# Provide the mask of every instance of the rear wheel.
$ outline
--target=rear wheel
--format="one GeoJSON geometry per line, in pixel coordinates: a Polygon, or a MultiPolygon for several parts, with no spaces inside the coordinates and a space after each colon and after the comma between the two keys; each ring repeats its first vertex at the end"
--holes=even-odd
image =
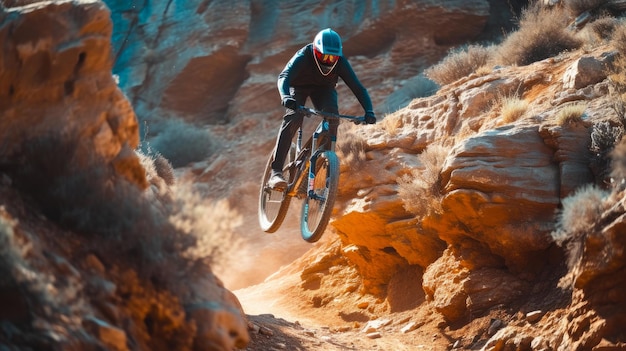
{"type": "Polygon", "coordinates": [[[267,183],[271,175],[271,164],[273,160],[273,151],[268,160],[262,180],[260,190],[258,214],[260,226],[261,226],[262,230],[268,233],[273,233],[281,226],[287,213],[291,199],[292,198],[286,195],[286,190],[273,189],[267,186],[267,183]]]}
{"type": "Polygon", "coordinates": [[[339,165],[338,159],[335,153],[331,151],[321,152],[316,161],[313,182],[313,194],[308,194],[305,198],[302,206],[301,221],[301,234],[303,239],[308,242],[315,242],[319,240],[324,232],[330,219],[338,189],[339,165]]]}

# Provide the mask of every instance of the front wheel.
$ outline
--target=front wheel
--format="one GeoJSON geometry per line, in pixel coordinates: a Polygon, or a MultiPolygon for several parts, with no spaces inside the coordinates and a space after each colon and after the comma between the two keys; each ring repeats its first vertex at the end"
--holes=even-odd
{"type": "Polygon", "coordinates": [[[260,189],[258,215],[259,219],[259,223],[263,231],[270,233],[274,233],[282,225],[288,210],[291,198],[287,195],[286,190],[282,191],[270,188],[267,184],[272,172],[271,166],[273,159],[273,151],[268,160],[262,180],[260,189]]]}
{"type": "Polygon", "coordinates": [[[315,163],[315,168],[313,182],[313,191],[308,194],[305,198],[302,206],[301,221],[301,233],[302,237],[305,241],[313,243],[319,240],[324,232],[330,219],[338,189],[339,167],[339,162],[335,153],[330,151],[320,153],[315,163]]]}

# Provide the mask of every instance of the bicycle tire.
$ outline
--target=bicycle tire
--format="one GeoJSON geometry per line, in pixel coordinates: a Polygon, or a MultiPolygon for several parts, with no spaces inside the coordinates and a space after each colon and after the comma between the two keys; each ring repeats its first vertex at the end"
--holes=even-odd
{"type": "Polygon", "coordinates": [[[282,224],[287,213],[291,199],[291,197],[287,195],[287,191],[279,191],[271,189],[266,185],[271,175],[271,164],[273,160],[273,151],[269,158],[265,169],[260,188],[258,214],[259,222],[261,229],[267,233],[273,233],[277,231],[282,224]]]}
{"type": "Polygon", "coordinates": [[[314,193],[322,199],[314,199],[309,195],[306,196],[302,204],[301,221],[301,235],[304,240],[311,243],[316,242],[321,238],[329,222],[333,208],[338,189],[339,167],[339,163],[337,155],[331,151],[326,151],[319,154],[316,163],[316,168],[314,176],[314,193]]]}

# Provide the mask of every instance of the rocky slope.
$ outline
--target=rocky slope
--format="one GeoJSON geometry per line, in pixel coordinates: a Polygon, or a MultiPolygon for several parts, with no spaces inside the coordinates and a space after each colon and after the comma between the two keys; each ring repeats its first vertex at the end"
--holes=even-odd
{"type": "Polygon", "coordinates": [[[570,232],[569,246],[556,239],[563,223],[556,220],[565,203],[586,184],[603,184],[607,179],[593,165],[598,161],[590,151],[593,131],[606,120],[620,127],[620,117],[605,73],[593,68],[610,63],[615,48],[604,44],[590,50],[568,53],[527,66],[497,68],[488,73],[471,75],[445,87],[432,97],[413,100],[407,107],[385,117],[383,123],[348,131],[365,154],[358,165],[353,162],[342,169],[342,200],[332,223],[334,233],[325,244],[257,286],[236,291],[246,310],[254,314],[269,310],[310,325],[327,325],[335,332],[316,340],[330,349],[329,340],[360,340],[381,337],[386,341],[362,345],[363,349],[375,349],[394,339],[399,348],[416,349],[425,340],[423,332],[431,333],[430,349],[537,350],[589,350],[622,349],[626,346],[621,326],[624,316],[623,248],[624,204],[623,187],[619,186],[599,197],[580,201],[576,228],[570,232]],[[427,178],[428,159],[417,156],[443,144],[445,160],[441,165],[436,191],[420,192],[417,201],[439,204],[439,211],[424,211],[417,215],[408,212],[398,184],[404,174],[427,178]],[[530,105],[521,117],[507,121],[498,100],[514,92],[530,105]],[[572,122],[559,119],[563,110],[574,103],[585,104],[583,118],[572,122]],[[413,340],[403,335],[415,328],[413,340]],[[442,319],[428,315],[435,310],[442,319]],[[368,322],[378,325],[368,329],[368,322]]]}

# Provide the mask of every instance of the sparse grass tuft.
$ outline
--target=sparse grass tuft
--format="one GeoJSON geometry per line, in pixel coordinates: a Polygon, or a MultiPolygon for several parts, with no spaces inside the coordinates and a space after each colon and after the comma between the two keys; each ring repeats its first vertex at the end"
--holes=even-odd
{"type": "Polygon", "coordinates": [[[359,170],[363,165],[366,160],[366,155],[365,151],[367,143],[363,136],[357,130],[355,125],[344,123],[339,127],[343,129],[339,132],[341,136],[336,145],[336,151],[341,163],[342,168],[346,167],[354,171],[359,170]],[[349,127],[344,129],[344,125],[349,127]]]}
{"type": "Polygon", "coordinates": [[[392,136],[397,134],[399,130],[404,126],[403,118],[403,114],[406,113],[401,111],[397,111],[393,113],[386,116],[382,121],[378,123],[388,134],[392,136]]]}
{"type": "Polygon", "coordinates": [[[518,65],[523,66],[555,56],[565,51],[581,48],[583,41],[577,38],[568,28],[569,16],[561,7],[553,8],[547,8],[536,3],[523,11],[518,30],[510,34],[499,47],[497,61],[509,65],[518,65]]]}
{"type": "Polygon", "coordinates": [[[583,121],[583,116],[587,108],[587,103],[572,103],[574,104],[569,104],[563,107],[557,114],[555,118],[558,125],[563,126],[567,124],[575,123],[583,121]]]}
{"type": "Polygon", "coordinates": [[[479,45],[470,45],[450,52],[440,63],[425,70],[424,73],[426,76],[440,85],[445,85],[467,76],[475,72],[480,68],[486,66],[493,54],[493,50],[491,47],[487,48],[479,45]]]}
{"type": "Polygon", "coordinates": [[[421,168],[411,170],[411,173],[403,176],[398,179],[398,195],[402,200],[405,209],[419,217],[424,217],[435,213],[439,214],[442,213],[441,200],[440,175],[443,165],[448,154],[448,149],[439,145],[431,145],[417,157],[421,164],[421,168]]]}
{"type": "Polygon", "coordinates": [[[501,103],[501,119],[503,123],[511,123],[518,120],[520,118],[525,114],[529,107],[529,103],[523,99],[515,96],[508,96],[500,99],[501,103]]]}

